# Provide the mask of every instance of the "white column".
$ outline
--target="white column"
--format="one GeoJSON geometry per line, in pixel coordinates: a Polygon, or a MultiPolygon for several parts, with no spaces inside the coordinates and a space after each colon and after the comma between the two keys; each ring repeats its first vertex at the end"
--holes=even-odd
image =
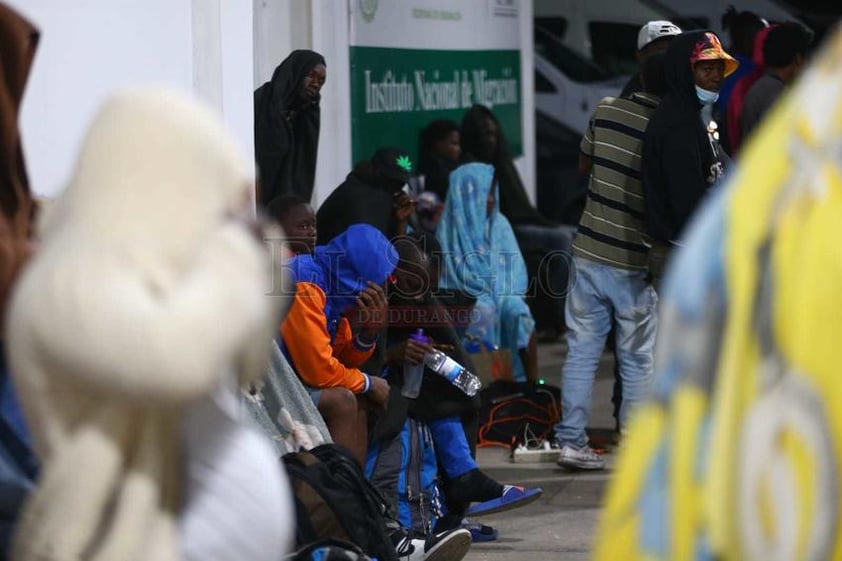
{"type": "Polygon", "coordinates": [[[536,205],[536,141],[535,118],[534,75],[533,9],[532,0],[521,0],[518,13],[520,28],[521,74],[522,141],[523,145],[523,156],[519,158],[515,162],[524,184],[525,189],[532,203],[536,205]]]}
{"type": "MultiPolygon", "coordinates": [[[[270,79],[274,70],[286,56],[294,49],[312,49],[312,6],[310,0],[253,0],[254,54],[254,85],[255,89],[270,79]]],[[[229,2],[243,2],[246,0],[225,0],[229,2]]]]}
{"type": "Polygon", "coordinates": [[[343,181],[352,168],[351,153],[351,104],[349,48],[349,11],[347,1],[329,0],[313,0],[313,49],[325,56],[327,67],[327,80],[322,92],[320,137],[313,203],[317,207],[343,181]]]}
{"type": "Polygon", "coordinates": [[[223,109],[222,88],[222,67],[220,17],[220,0],[191,0],[192,45],[192,65],[193,87],[195,94],[206,103],[221,113],[223,109]]]}
{"type": "Polygon", "coordinates": [[[250,162],[254,162],[253,93],[254,74],[253,69],[253,10],[250,2],[238,0],[220,0],[220,15],[221,77],[221,94],[223,119],[228,129],[236,138],[245,158],[250,162]]]}

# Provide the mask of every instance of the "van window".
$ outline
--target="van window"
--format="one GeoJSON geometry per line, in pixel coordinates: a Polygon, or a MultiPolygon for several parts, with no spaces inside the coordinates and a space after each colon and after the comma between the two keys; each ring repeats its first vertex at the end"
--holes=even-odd
{"type": "Polygon", "coordinates": [[[572,80],[581,83],[590,83],[605,80],[610,77],[602,68],[563,44],[559,38],[539,25],[534,26],[534,41],[535,51],[572,80]]]}
{"type": "Polygon", "coordinates": [[[608,22],[595,22],[589,22],[589,29],[592,55],[595,62],[604,68],[612,75],[628,75],[637,72],[636,50],[638,33],[641,26],[632,24],[608,22]]]}
{"type": "Polygon", "coordinates": [[[557,88],[540,72],[536,69],[534,73],[535,91],[538,93],[553,93],[557,92],[557,88]]]}
{"type": "MultiPolygon", "coordinates": [[[[637,37],[640,26],[633,24],[594,21],[589,23],[589,31],[591,43],[591,50],[594,61],[607,71],[611,76],[633,74],[639,69],[635,54],[637,49],[637,37]]],[[[670,20],[683,29],[709,29],[708,19],[704,17],[687,17],[674,17],[670,20]]]]}
{"type": "Polygon", "coordinates": [[[540,27],[547,32],[553,35],[558,39],[563,41],[567,31],[568,23],[566,18],[554,16],[550,17],[546,16],[534,17],[534,24],[540,27]]]}

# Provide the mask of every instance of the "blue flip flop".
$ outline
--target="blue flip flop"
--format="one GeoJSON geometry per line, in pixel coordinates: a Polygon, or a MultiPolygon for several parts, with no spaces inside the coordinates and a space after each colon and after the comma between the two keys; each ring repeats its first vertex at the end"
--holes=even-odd
{"type": "Polygon", "coordinates": [[[473,543],[496,541],[500,532],[493,527],[476,522],[471,521],[467,519],[463,519],[460,525],[461,527],[470,531],[473,543]]]}
{"type": "Polygon", "coordinates": [[[534,488],[528,489],[523,487],[510,485],[505,485],[502,495],[498,498],[475,504],[467,509],[465,516],[481,516],[505,511],[524,506],[536,500],[541,496],[543,492],[541,488],[534,488]]]}

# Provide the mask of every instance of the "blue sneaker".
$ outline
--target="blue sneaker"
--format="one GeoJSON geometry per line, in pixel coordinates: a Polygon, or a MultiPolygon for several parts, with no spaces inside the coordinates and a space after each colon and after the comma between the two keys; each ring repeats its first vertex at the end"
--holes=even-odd
{"type": "Polygon", "coordinates": [[[510,485],[505,485],[503,489],[503,494],[498,498],[476,504],[467,509],[465,516],[478,516],[501,512],[524,506],[538,499],[543,492],[541,488],[536,488],[528,489],[523,487],[510,485]]]}

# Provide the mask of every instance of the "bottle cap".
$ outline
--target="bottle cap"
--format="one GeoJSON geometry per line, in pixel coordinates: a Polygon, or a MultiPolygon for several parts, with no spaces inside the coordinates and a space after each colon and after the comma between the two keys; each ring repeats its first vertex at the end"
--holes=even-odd
{"type": "Polygon", "coordinates": [[[424,335],[424,330],[420,328],[415,331],[410,337],[410,338],[415,341],[427,344],[432,340],[424,335]]]}

